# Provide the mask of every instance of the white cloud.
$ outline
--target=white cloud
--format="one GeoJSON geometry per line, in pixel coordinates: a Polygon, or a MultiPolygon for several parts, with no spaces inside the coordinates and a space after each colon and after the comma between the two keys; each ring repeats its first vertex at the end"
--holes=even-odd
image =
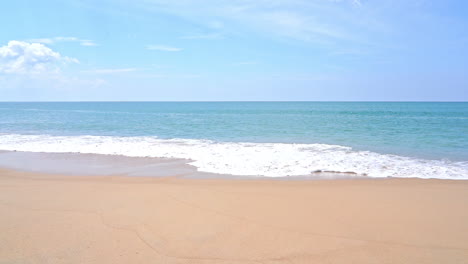
{"type": "Polygon", "coordinates": [[[182,39],[218,39],[222,37],[221,34],[218,34],[214,33],[212,34],[200,34],[188,35],[180,37],[182,39]]]}
{"type": "Polygon", "coordinates": [[[133,72],[138,70],[135,68],[115,68],[113,69],[98,69],[89,71],[85,71],[90,73],[105,74],[111,74],[118,73],[133,72]]]}
{"type": "Polygon", "coordinates": [[[0,47],[0,73],[13,74],[37,73],[46,72],[55,72],[59,71],[60,65],[66,63],[79,63],[77,59],[66,57],[40,43],[31,43],[12,40],[5,46],[0,47]]]}
{"type": "Polygon", "coordinates": [[[46,44],[54,44],[58,42],[78,42],[80,45],[85,46],[97,46],[97,44],[92,40],[85,39],[81,39],[76,37],[62,37],[58,36],[60,37],[46,38],[42,38],[30,39],[27,41],[32,42],[46,44]]]}
{"type": "Polygon", "coordinates": [[[202,75],[198,74],[144,74],[140,76],[142,77],[151,78],[156,78],[177,79],[194,79],[202,77],[202,75]]]}
{"type": "Polygon", "coordinates": [[[168,46],[162,45],[148,45],[147,44],[146,49],[151,50],[166,51],[171,52],[175,52],[183,50],[180,48],[168,46]]]}
{"type": "Polygon", "coordinates": [[[75,37],[54,37],[56,38],[52,38],[56,41],[79,41],[79,39],[75,37]]]}

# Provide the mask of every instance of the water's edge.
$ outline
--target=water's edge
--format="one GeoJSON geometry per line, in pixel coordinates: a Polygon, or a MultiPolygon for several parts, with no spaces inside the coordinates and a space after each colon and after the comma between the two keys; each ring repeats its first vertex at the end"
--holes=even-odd
{"type": "Polygon", "coordinates": [[[268,177],[252,175],[247,175],[241,176],[229,174],[210,173],[206,172],[198,171],[196,167],[189,164],[190,160],[166,158],[129,157],[118,155],[89,154],[73,153],[54,153],[34,152],[8,151],[0,150],[0,168],[21,171],[62,175],[81,176],[117,176],[140,177],[176,177],[192,179],[221,179],[254,180],[264,179],[275,180],[322,180],[327,179],[331,180],[336,179],[373,179],[362,175],[343,173],[324,172],[298,176],[268,177]]]}

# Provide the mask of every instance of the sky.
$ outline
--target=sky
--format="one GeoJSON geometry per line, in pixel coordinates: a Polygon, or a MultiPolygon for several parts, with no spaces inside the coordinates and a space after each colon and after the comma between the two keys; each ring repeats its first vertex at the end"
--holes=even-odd
{"type": "Polygon", "coordinates": [[[455,0],[261,0],[44,0],[3,1],[0,11],[0,101],[468,101],[468,1],[455,0]]]}

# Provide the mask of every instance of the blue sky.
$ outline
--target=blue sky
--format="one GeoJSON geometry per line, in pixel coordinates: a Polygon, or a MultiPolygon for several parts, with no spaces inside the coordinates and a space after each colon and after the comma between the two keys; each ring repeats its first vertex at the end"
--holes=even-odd
{"type": "Polygon", "coordinates": [[[468,101],[468,1],[390,0],[229,0],[99,0],[55,0],[33,1],[16,0],[3,2],[0,11],[0,22],[3,26],[0,32],[0,101],[103,100],[197,101],[226,100],[313,100],[456,101],[468,101]]]}

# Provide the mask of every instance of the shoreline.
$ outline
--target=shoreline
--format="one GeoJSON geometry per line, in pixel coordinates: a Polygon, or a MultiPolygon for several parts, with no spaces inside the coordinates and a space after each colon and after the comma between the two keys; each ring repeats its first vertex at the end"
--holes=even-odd
{"type": "Polygon", "coordinates": [[[436,179],[338,179],[327,181],[279,181],[272,179],[250,180],[181,178],[175,175],[164,177],[92,176],[66,175],[26,172],[0,169],[0,233],[0,262],[17,263],[291,263],[465,263],[468,258],[468,213],[465,208],[468,203],[468,182],[436,179]]]}
{"type": "Polygon", "coordinates": [[[428,180],[433,179],[463,181],[468,178],[414,177],[385,176],[381,177],[370,176],[365,174],[359,174],[352,171],[341,172],[337,171],[327,171],[325,170],[313,171],[306,175],[267,176],[261,175],[237,175],[222,173],[216,173],[201,171],[195,166],[190,164],[193,160],[174,158],[142,157],[134,157],[122,155],[83,153],[64,153],[21,151],[0,150],[0,168],[9,169],[27,172],[44,173],[63,175],[79,175],[83,176],[110,175],[117,175],[135,177],[163,177],[177,175],[184,178],[207,179],[215,179],[222,178],[227,179],[250,180],[259,180],[264,179],[268,180],[291,181],[314,180],[361,179],[424,179],[428,180]]]}
{"type": "Polygon", "coordinates": [[[198,168],[190,164],[191,160],[171,158],[137,157],[131,157],[120,155],[86,154],[82,153],[58,153],[36,152],[10,151],[4,151],[0,150],[0,168],[29,172],[54,174],[63,175],[84,175],[88,176],[117,175],[135,177],[162,177],[176,175],[183,178],[206,179],[227,179],[250,180],[258,180],[265,179],[285,181],[318,180],[351,179],[381,179],[376,177],[369,177],[348,172],[312,172],[308,175],[292,176],[281,176],[273,177],[257,175],[237,175],[205,172],[197,170],[198,168]]]}

